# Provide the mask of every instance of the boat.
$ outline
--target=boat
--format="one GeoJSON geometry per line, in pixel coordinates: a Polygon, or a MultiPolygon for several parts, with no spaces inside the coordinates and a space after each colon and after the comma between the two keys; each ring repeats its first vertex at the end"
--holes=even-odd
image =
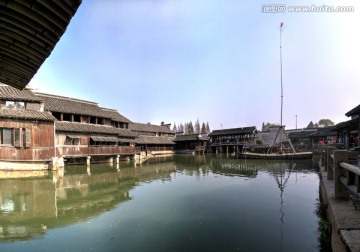
{"type": "Polygon", "coordinates": [[[283,89],[282,66],[282,46],[281,41],[283,22],[281,22],[280,25],[280,65],[281,87],[281,116],[280,125],[274,141],[272,146],[267,147],[265,152],[263,147],[256,148],[255,146],[248,148],[243,148],[243,152],[239,153],[238,158],[247,159],[311,159],[314,153],[310,152],[296,152],[290,140],[287,136],[282,122],[283,102],[283,89]],[[282,141],[281,137],[285,135],[286,141],[282,141]],[[286,149],[284,143],[289,143],[286,149]],[[277,143],[278,137],[279,141],[277,143]]]}
{"type": "Polygon", "coordinates": [[[242,159],[266,159],[270,160],[272,159],[276,160],[283,159],[311,159],[313,155],[313,153],[311,152],[294,152],[272,153],[265,153],[247,152],[241,152],[238,157],[242,159]]]}

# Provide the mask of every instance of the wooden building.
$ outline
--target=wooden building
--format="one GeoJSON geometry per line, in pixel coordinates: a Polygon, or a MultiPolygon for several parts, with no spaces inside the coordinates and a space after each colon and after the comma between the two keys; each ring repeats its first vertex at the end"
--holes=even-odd
{"type": "Polygon", "coordinates": [[[317,129],[315,128],[311,129],[302,129],[290,130],[286,130],[287,137],[289,138],[294,148],[298,151],[312,149],[313,147],[313,143],[310,137],[313,134],[317,132],[317,129]]]}
{"type": "Polygon", "coordinates": [[[209,140],[207,136],[207,135],[192,134],[190,135],[176,135],[175,139],[173,140],[175,143],[175,149],[176,153],[202,153],[206,152],[209,140]]]}
{"type": "Polygon", "coordinates": [[[87,158],[95,161],[104,159],[105,158],[111,161],[114,157],[119,158],[122,156],[133,156],[135,153],[135,134],[128,129],[130,120],[117,112],[116,110],[99,107],[97,103],[73,98],[46,94],[36,92],[36,96],[44,100],[44,110],[52,114],[57,120],[55,123],[55,131],[56,155],[64,158],[68,160],[78,158],[87,158]]]}
{"type": "Polygon", "coordinates": [[[0,162],[0,169],[13,169],[17,168],[30,169],[48,169],[49,164],[54,154],[54,122],[56,119],[50,113],[43,111],[42,99],[34,95],[31,91],[26,89],[21,90],[2,84],[0,86],[0,162]]]}
{"type": "Polygon", "coordinates": [[[345,114],[348,117],[350,117],[350,120],[343,122],[336,124],[333,130],[337,132],[338,139],[338,143],[339,142],[343,144],[345,148],[352,148],[360,146],[360,105],[358,105],[358,106],[352,109],[345,114]]]}
{"type": "Polygon", "coordinates": [[[250,127],[234,128],[227,129],[217,130],[212,131],[209,135],[210,139],[210,145],[212,152],[229,153],[236,153],[241,152],[244,146],[249,146],[254,145],[256,140],[257,130],[255,126],[250,127]]]}
{"type": "Polygon", "coordinates": [[[175,144],[173,140],[176,134],[171,130],[170,131],[169,125],[165,125],[163,122],[161,125],[155,125],[148,123],[147,124],[141,123],[129,123],[129,129],[137,135],[135,142],[136,150],[142,152],[146,152],[146,154],[156,155],[167,154],[172,154],[174,151],[174,146],[175,144]]]}

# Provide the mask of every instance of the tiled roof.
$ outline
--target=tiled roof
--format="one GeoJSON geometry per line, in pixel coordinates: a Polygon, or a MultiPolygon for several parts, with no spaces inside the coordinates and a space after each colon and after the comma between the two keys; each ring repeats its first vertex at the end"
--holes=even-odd
{"type": "Polygon", "coordinates": [[[360,121],[360,117],[359,119],[358,117],[347,121],[341,122],[337,124],[334,126],[333,126],[332,130],[337,131],[341,129],[352,128],[357,128],[360,121]]]}
{"type": "Polygon", "coordinates": [[[45,0],[37,0],[35,1],[0,1],[0,14],[1,20],[0,25],[1,57],[0,66],[0,81],[10,85],[19,89],[23,89],[28,84],[45,60],[50,54],[65,31],[71,19],[76,12],[82,0],[51,1],[45,0]]]}
{"type": "Polygon", "coordinates": [[[138,144],[155,144],[170,145],[174,145],[175,143],[173,141],[166,137],[159,137],[145,136],[141,136],[137,138],[136,137],[135,142],[138,144]]]}
{"type": "Polygon", "coordinates": [[[335,136],[337,135],[336,131],[334,131],[335,126],[329,126],[331,127],[322,128],[318,128],[318,130],[310,135],[310,137],[318,137],[331,136],[335,136]]]}
{"type": "Polygon", "coordinates": [[[256,127],[254,126],[250,127],[236,128],[227,129],[219,130],[215,130],[213,131],[208,135],[213,136],[229,135],[240,134],[251,134],[255,132],[256,131],[256,127]]]}
{"type": "Polygon", "coordinates": [[[348,118],[349,117],[355,115],[360,115],[360,105],[358,105],[358,106],[352,109],[345,114],[348,118]]]}
{"type": "Polygon", "coordinates": [[[132,131],[141,132],[161,133],[173,134],[175,133],[166,126],[148,124],[138,123],[131,123],[130,122],[129,127],[132,131]]]}
{"type": "Polygon", "coordinates": [[[116,133],[117,131],[118,136],[128,138],[134,138],[138,135],[137,134],[128,129],[126,129],[116,128],[116,133]]]}
{"type": "Polygon", "coordinates": [[[93,102],[77,99],[72,98],[53,95],[40,93],[36,93],[36,95],[44,100],[44,110],[54,112],[69,113],[83,115],[100,117],[103,118],[107,118],[111,119],[111,116],[107,115],[98,105],[98,104],[93,102]]]}
{"type": "Polygon", "coordinates": [[[112,120],[113,121],[117,122],[130,123],[131,121],[127,118],[119,113],[117,110],[105,108],[101,108],[103,112],[103,113],[106,117],[110,117],[112,120]]]}
{"type": "Polygon", "coordinates": [[[208,141],[208,140],[207,136],[203,135],[195,134],[191,134],[193,135],[177,135],[173,141],[175,142],[188,141],[195,141],[199,140],[204,141],[208,141]]]}
{"type": "Polygon", "coordinates": [[[32,102],[36,102],[40,103],[42,100],[41,98],[36,96],[28,89],[21,90],[8,86],[9,85],[0,84],[0,99],[3,100],[13,101],[32,102]]]}
{"type": "Polygon", "coordinates": [[[135,134],[129,130],[127,129],[123,129],[115,128],[111,126],[100,125],[85,123],[72,122],[60,121],[56,121],[55,123],[55,127],[56,131],[68,132],[77,133],[88,133],[86,134],[94,133],[103,134],[116,135],[122,137],[131,138],[135,138],[135,134]]]}
{"type": "Polygon", "coordinates": [[[85,123],[71,122],[60,121],[56,121],[55,124],[55,130],[58,131],[68,132],[81,133],[93,133],[106,134],[117,135],[118,133],[117,129],[111,126],[98,125],[85,123]]]}
{"type": "Polygon", "coordinates": [[[55,121],[56,119],[50,113],[46,112],[34,111],[28,110],[24,110],[2,109],[4,110],[0,110],[0,118],[22,119],[29,120],[51,121],[55,121]]]}
{"type": "Polygon", "coordinates": [[[294,132],[290,132],[288,133],[288,137],[292,139],[299,138],[308,138],[310,135],[315,133],[316,131],[316,129],[312,130],[300,131],[294,132]]]}

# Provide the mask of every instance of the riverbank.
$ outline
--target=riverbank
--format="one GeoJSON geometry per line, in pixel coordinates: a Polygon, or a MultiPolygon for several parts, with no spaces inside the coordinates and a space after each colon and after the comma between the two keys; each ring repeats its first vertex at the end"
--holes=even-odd
{"type": "Polygon", "coordinates": [[[360,211],[354,206],[354,202],[351,200],[341,200],[335,198],[335,185],[334,180],[328,180],[328,175],[324,165],[320,164],[320,168],[319,172],[320,176],[320,188],[321,196],[327,209],[327,215],[328,219],[332,226],[331,230],[331,244],[332,250],[337,252],[348,251],[360,251],[360,211]]]}

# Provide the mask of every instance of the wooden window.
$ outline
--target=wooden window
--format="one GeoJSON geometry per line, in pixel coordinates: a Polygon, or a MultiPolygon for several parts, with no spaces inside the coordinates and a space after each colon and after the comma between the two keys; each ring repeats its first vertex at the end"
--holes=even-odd
{"type": "Polygon", "coordinates": [[[2,132],[2,144],[9,145],[13,145],[12,138],[13,140],[12,133],[12,129],[3,128],[1,134],[2,132]]]}
{"type": "Polygon", "coordinates": [[[31,129],[25,129],[25,140],[24,142],[26,147],[30,147],[31,145],[31,129]]]}
{"type": "Polygon", "coordinates": [[[14,129],[14,146],[17,147],[21,147],[21,129],[14,129]]]}

